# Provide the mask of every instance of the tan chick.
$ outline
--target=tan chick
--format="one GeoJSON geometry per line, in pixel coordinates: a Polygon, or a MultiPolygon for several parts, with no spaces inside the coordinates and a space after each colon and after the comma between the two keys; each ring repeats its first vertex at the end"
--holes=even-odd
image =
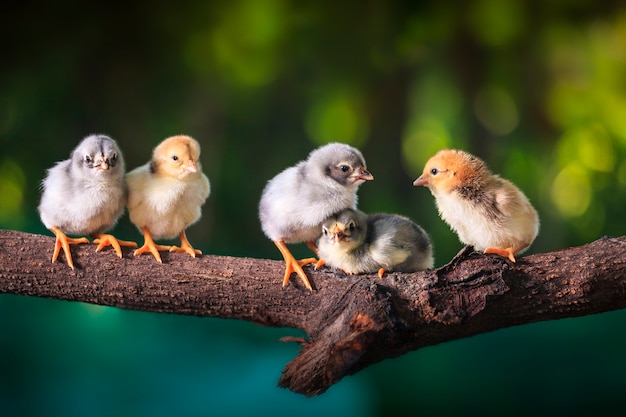
{"type": "Polygon", "coordinates": [[[200,147],[198,142],[189,136],[180,135],[167,138],[155,148],[150,162],[135,169],[126,175],[128,190],[128,209],[131,222],[139,228],[144,236],[144,245],[135,251],[135,256],[149,251],[158,262],[162,262],[159,251],[185,252],[194,257],[202,252],[193,248],[187,239],[185,229],[200,219],[202,206],[210,194],[210,186],[208,178],[202,172],[200,161],[200,147]],[[179,236],[181,243],[181,247],[159,245],[155,244],[154,239],[170,239],[179,236]]]}
{"type": "Polygon", "coordinates": [[[444,149],[440,151],[428,160],[421,176],[413,182],[413,186],[427,186],[435,198],[440,216],[457,234],[462,243],[473,246],[475,250],[493,253],[506,257],[515,262],[515,254],[520,253],[531,245],[538,233],[539,227],[538,215],[526,196],[511,182],[491,173],[482,160],[464,151],[444,149]]]}

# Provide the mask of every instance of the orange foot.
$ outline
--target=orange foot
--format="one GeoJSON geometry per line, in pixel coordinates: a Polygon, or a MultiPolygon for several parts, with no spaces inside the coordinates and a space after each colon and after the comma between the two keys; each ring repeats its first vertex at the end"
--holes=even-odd
{"type": "Polygon", "coordinates": [[[56,236],[55,246],[52,258],[53,264],[57,259],[62,247],[66,258],[67,265],[74,269],[74,266],[72,256],[70,250],[70,245],[75,244],[89,243],[88,239],[84,237],[80,238],[68,238],[66,234],[62,230],[55,226],[50,229],[56,236]]]}
{"type": "Polygon", "coordinates": [[[385,274],[385,270],[384,268],[380,268],[378,271],[378,274],[379,278],[383,278],[384,272],[385,274]]]}
{"type": "MultiPolygon", "coordinates": [[[[324,260],[320,258],[315,264],[315,265],[314,269],[317,270],[319,269],[326,264],[324,260]]],[[[340,268],[346,275],[353,275],[353,272],[350,271],[346,269],[340,268]]],[[[308,259],[304,259],[303,261],[308,261],[308,259]]],[[[313,259],[313,263],[314,262],[316,261],[312,258],[309,259],[313,259]]],[[[383,271],[384,273],[384,269],[380,269],[383,271]]],[[[301,262],[303,262],[302,261],[298,261],[301,262]]]]}
{"type": "Polygon", "coordinates": [[[202,253],[200,250],[194,249],[187,239],[184,229],[179,235],[181,243],[181,247],[171,246],[169,250],[171,252],[185,252],[194,258],[197,255],[201,255],[202,253]]]}
{"type": "Polygon", "coordinates": [[[324,260],[320,258],[315,264],[315,265],[314,269],[317,270],[321,268],[321,267],[325,265],[325,261],[324,260]]]}
{"type": "Polygon", "coordinates": [[[301,260],[296,260],[291,253],[287,247],[284,241],[280,241],[274,241],[274,243],[280,251],[285,261],[286,265],[284,277],[283,282],[283,287],[287,285],[289,281],[290,275],[294,272],[296,272],[303,282],[307,289],[312,290],[312,288],[308,279],[301,266],[317,262],[315,258],[308,258],[301,260]]]}
{"type": "Polygon", "coordinates": [[[157,262],[162,263],[159,251],[166,251],[171,249],[171,246],[161,245],[157,245],[152,238],[151,234],[148,229],[148,228],[144,226],[141,229],[144,235],[144,245],[136,250],[135,249],[134,255],[136,256],[144,253],[149,252],[153,255],[157,262]]]}
{"type": "Polygon", "coordinates": [[[93,241],[93,243],[99,244],[95,251],[98,252],[107,246],[112,246],[116,253],[119,258],[122,258],[121,246],[133,247],[135,248],[138,246],[135,242],[119,240],[110,234],[98,234],[93,241]]]}
{"type": "Polygon", "coordinates": [[[515,252],[513,248],[509,247],[505,249],[495,248],[486,248],[484,252],[487,253],[491,253],[499,255],[509,259],[510,260],[515,263],[516,261],[514,256],[515,252]]]}

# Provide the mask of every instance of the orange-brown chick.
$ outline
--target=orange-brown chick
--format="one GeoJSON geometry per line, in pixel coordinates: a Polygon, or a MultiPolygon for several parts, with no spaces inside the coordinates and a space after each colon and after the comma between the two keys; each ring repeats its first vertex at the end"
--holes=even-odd
{"type": "Polygon", "coordinates": [[[144,233],[145,244],[135,251],[135,256],[150,251],[157,261],[162,262],[158,250],[164,250],[186,252],[194,257],[202,252],[193,248],[186,238],[185,229],[200,219],[202,206],[210,194],[210,185],[207,177],[202,172],[200,161],[200,147],[198,142],[189,136],[180,135],[167,138],[154,149],[152,161],[126,174],[128,189],[128,207],[130,220],[144,233]],[[156,245],[152,239],[167,238],[180,237],[182,247],[156,245]]]}
{"type": "Polygon", "coordinates": [[[539,227],[538,214],[524,194],[511,182],[491,173],[482,160],[464,151],[444,149],[440,151],[428,160],[421,176],[413,182],[413,186],[427,186],[435,198],[440,216],[458,235],[461,242],[485,253],[495,253],[515,261],[514,255],[524,250],[531,245],[538,233],[539,227]]]}

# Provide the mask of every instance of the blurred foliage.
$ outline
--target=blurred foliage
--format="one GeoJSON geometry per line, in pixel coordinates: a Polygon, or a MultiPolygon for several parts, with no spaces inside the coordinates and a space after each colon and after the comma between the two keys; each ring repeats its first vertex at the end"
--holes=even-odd
{"type": "MultiPolygon", "coordinates": [[[[428,157],[443,147],[463,148],[485,159],[492,170],[517,183],[535,204],[542,219],[541,233],[529,252],[541,252],[589,242],[603,235],[626,235],[626,7],[619,1],[553,0],[525,2],[521,0],[313,2],[268,0],[96,3],[62,0],[58,2],[10,2],[3,6],[0,29],[3,57],[0,67],[0,227],[47,234],[36,213],[41,178],[53,163],[66,157],[81,138],[94,131],[109,134],[121,144],[129,170],[147,161],[154,146],[167,136],[183,132],[201,141],[203,167],[213,187],[201,221],[187,231],[191,242],[206,253],[279,259],[279,254],[259,229],[256,208],[264,183],[279,171],[305,157],[311,149],[332,140],[354,144],[362,150],[376,179],[359,190],[360,208],[366,211],[392,211],[410,216],[426,228],[434,240],[437,266],[446,263],[462,246],[439,218],[429,191],[411,187],[428,157]]],[[[114,309],[4,295],[0,297],[0,409],[8,415],[270,415],[278,412],[305,415],[459,414],[474,411],[480,415],[582,414],[621,404],[626,338],[621,330],[624,312],[519,327],[429,348],[380,364],[342,382],[320,397],[309,400],[273,386],[283,366],[297,351],[276,341],[291,330],[260,328],[249,323],[127,312],[114,309]]],[[[142,239],[125,216],[114,230],[121,238],[142,239]]],[[[309,255],[305,247],[293,247],[295,255],[309,255]]]]}

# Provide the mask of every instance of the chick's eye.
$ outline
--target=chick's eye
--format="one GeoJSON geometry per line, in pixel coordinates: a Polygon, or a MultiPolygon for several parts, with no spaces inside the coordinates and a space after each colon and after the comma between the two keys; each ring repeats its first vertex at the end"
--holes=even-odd
{"type": "Polygon", "coordinates": [[[326,237],[328,235],[328,231],[324,226],[323,228],[323,233],[326,237]]]}
{"type": "Polygon", "coordinates": [[[179,159],[177,155],[173,155],[175,156],[172,156],[172,160],[177,161],[179,160],[177,159],[179,159]]]}
{"type": "Polygon", "coordinates": [[[339,167],[342,172],[345,173],[349,172],[350,171],[350,167],[347,165],[342,165],[339,167]]]}
{"type": "Polygon", "coordinates": [[[439,172],[440,171],[436,168],[432,168],[430,171],[431,175],[437,175],[439,172]]]}
{"type": "Polygon", "coordinates": [[[112,162],[110,163],[115,163],[117,160],[117,155],[115,154],[113,154],[110,160],[112,162]]]}
{"type": "Polygon", "coordinates": [[[354,231],[355,227],[355,226],[354,222],[350,222],[349,226],[349,230],[352,231],[354,231]]]}
{"type": "Polygon", "coordinates": [[[86,163],[90,163],[92,162],[92,158],[88,155],[87,154],[84,158],[84,159],[86,163]]]}

